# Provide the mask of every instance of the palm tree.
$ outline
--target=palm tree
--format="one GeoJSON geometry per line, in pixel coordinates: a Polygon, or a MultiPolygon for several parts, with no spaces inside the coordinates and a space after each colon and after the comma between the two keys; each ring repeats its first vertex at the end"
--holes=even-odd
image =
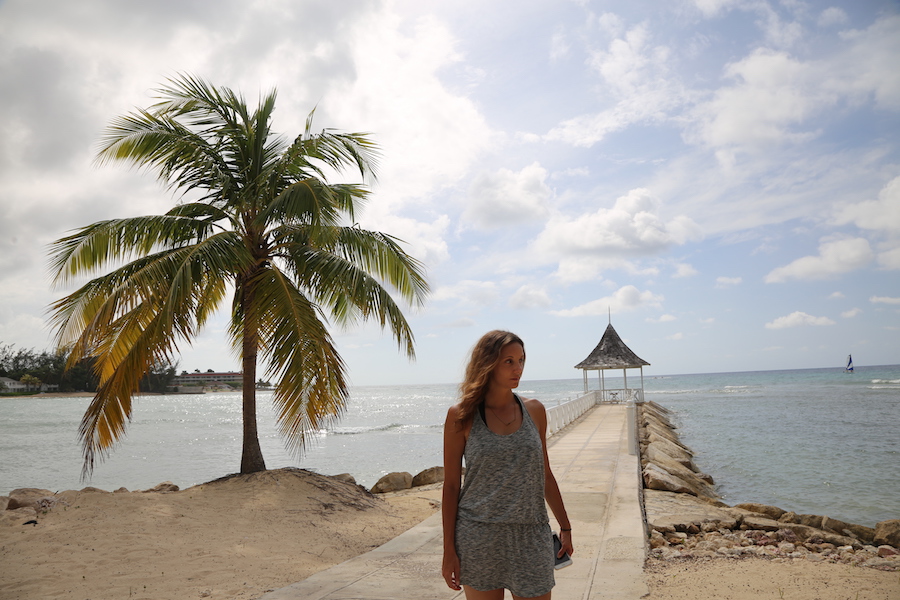
{"type": "Polygon", "coordinates": [[[291,451],[303,451],[306,433],[338,417],[349,398],[344,366],[325,321],[344,327],[372,318],[391,331],[399,349],[414,359],[414,335],[392,294],[417,307],[429,293],[422,264],[407,254],[396,237],[356,226],[355,215],[369,194],[363,185],[326,182],[326,174],[353,168],[364,178],[373,178],[377,148],[366,133],[312,132],[312,112],[303,133],[290,144],[269,130],[277,93],[270,91],[252,113],[239,93],[181,74],[159,90],[158,103],[115,120],[105,132],[97,158],[99,164],[122,160],[156,173],[169,189],[180,193],[180,202],[166,214],[99,221],[54,242],[49,250],[55,286],[81,275],[96,276],[73,293],[54,302],[50,308],[57,346],[71,348],[69,366],[91,357],[101,383],[80,424],[84,477],[123,435],[141,379],[155,363],[172,362],[180,344],[191,340],[232,292],[229,340],[243,364],[243,444],[240,473],[266,470],[258,440],[255,391],[259,356],[267,360],[267,377],[277,382],[273,396],[279,428],[291,451]]]}

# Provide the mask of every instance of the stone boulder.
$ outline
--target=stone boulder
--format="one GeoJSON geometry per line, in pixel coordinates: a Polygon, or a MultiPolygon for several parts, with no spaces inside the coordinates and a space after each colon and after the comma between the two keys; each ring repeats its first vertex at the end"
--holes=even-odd
{"type": "Polygon", "coordinates": [[[696,473],[667,455],[653,450],[652,445],[648,447],[647,458],[648,466],[651,464],[667,472],[671,475],[678,478],[688,484],[693,491],[693,495],[702,496],[713,498],[718,497],[713,488],[696,473]]]}
{"type": "Polygon", "coordinates": [[[347,473],[340,473],[342,474],[333,475],[332,478],[343,482],[352,484],[356,486],[356,480],[351,474],[347,473]]]}
{"type": "Polygon", "coordinates": [[[896,548],[900,548],[900,519],[893,519],[880,522],[876,524],[874,538],[874,545],[878,546],[885,545],[889,545],[896,548]]]}
{"type": "Polygon", "coordinates": [[[735,505],[735,508],[741,509],[760,514],[777,521],[787,512],[784,510],[774,506],[756,503],[742,503],[735,505]]]}
{"type": "Polygon", "coordinates": [[[782,529],[783,524],[770,518],[751,515],[745,515],[742,520],[740,527],[743,530],[777,531],[782,529]]]}
{"type": "Polygon", "coordinates": [[[383,493],[408,489],[412,487],[412,475],[407,472],[392,472],[382,477],[371,489],[371,493],[383,493]]]}
{"type": "Polygon", "coordinates": [[[651,463],[643,469],[643,474],[645,487],[654,490],[666,491],[678,493],[684,493],[694,495],[698,495],[697,491],[691,487],[688,483],[651,463]]]}
{"type": "Polygon", "coordinates": [[[692,495],[645,489],[644,495],[647,523],[652,530],[664,532],[687,531],[693,526],[705,531],[723,528],[732,529],[737,526],[738,521],[730,515],[725,506],[714,504],[692,495]]]}
{"type": "Polygon", "coordinates": [[[26,507],[36,509],[40,508],[42,499],[55,496],[53,492],[45,489],[31,488],[20,488],[11,491],[8,498],[7,510],[13,510],[26,507]]]}
{"type": "Polygon", "coordinates": [[[438,483],[442,483],[444,480],[444,467],[440,466],[435,466],[422,471],[413,477],[411,485],[412,487],[416,487],[438,483]]]}
{"type": "Polygon", "coordinates": [[[2,511],[7,510],[9,502],[9,497],[7,496],[0,496],[0,511],[2,511]]]}
{"type": "Polygon", "coordinates": [[[171,482],[163,482],[151,488],[143,491],[145,493],[154,493],[175,492],[179,491],[180,487],[171,482]]]}
{"type": "Polygon", "coordinates": [[[658,438],[657,440],[648,442],[645,452],[647,459],[655,463],[654,455],[662,454],[680,463],[688,469],[693,470],[693,455],[682,447],[663,438],[658,438]]]}
{"type": "Polygon", "coordinates": [[[853,524],[825,516],[822,522],[823,528],[838,534],[855,538],[867,544],[872,544],[875,537],[875,529],[861,525],[853,524]]]}

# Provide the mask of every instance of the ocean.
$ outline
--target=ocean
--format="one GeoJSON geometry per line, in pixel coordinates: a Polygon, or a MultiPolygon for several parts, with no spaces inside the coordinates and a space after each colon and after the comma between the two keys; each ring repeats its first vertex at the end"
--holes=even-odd
{"type": "MultiPolygon", "coordinates": [[[[671,410],[683,442],[695,451],[697,466],[714,477],[725,503],[762,502],[800,513],[821,514],[868,526],[900,515],[900,366],[858,367],[852,375],[837,369],[820,369],[658,376],[644,376],[645,396],[671,410]]],[[[93,486],[105,489],[146,489],[167,480],[184,488],[239,471],[241,435],[240,395],[235,393],[193,394],[136,397],[133,416],[125,437],[97,467],[89,480],[81,481],[81,454],[77,438],[78,423],[90,399],[41,397],[0,398],[0,495],[25,486],[55,491],[93,486]]],[[[447,408],[456,401],[456,384],[353,387],[349,406],[341,420],[311,435],[301,458],[288,454],[276,429],[268,391],[258,394],[260,441],[268,468],[295,466],[326,474],[349,473],[368,488],[388,471],[416,472],[441,463],[442,427],[447,408]]],[[[582,379],[523,381],[518,391],[552,406],[581,396],[582,379]]],[[[621,387],[621,379],[606,377],[606,388],[621,387]]],[[[640,378],[630,370],[627,382],[634,388],[640,378]]]]}

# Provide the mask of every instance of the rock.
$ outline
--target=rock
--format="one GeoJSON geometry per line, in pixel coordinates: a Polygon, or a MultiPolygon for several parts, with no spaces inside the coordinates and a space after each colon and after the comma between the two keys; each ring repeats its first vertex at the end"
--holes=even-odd
{"type": "Polygon", "coordinates": [[[693,495],[717,498],[718,497],[713,488],[703,480],[698,477],[696,473],[691,470],[667,455],[655,449],[652,444],[648,446],[647,455],[648,466],[652,464],[657,467],[688,484],[693,491],[693,495]]]}
{"type": "Polygon", "coordinates": [[[650,435],[656,436],[662,439],[665,439],[675,444],[680,444],[677,435],[672,431],[654,423],[649,423],[644,427],[648,440],[650,435]]]}
{"type": "Polygon", "coordinates": [[[9,502],[9,497],[7,496],[0,496],[0,511],[3,511],[7,509],[9,502]]]}
{"type": "Polygon", "coordinates": [[[128,489],[124,487],[121,487],[117,489],[112,493],[128,493],[129,491],[128,489]]]}
{"type": "Polygon", "coordinates": [[[779,525],[783,528],[779,531],[785,536],[790,535],[793,539],[788,541],[794,541],[796,540],[805,541],[815,537],[820,536],[823,532],[817,529],[796,523],[788,523],[780,522],[779,525]]]}
{"type": "Polygon", "coordinates": [[[722,508],[704,501],[700,498],[690,495],[654,490],[644,489],[644,497],[647,522],[652,529],[664,532],[686,531],[693,525],[705,531],[715,531],[721,528],[730,529],[737,526],[737,521],[722,508]]]}
{"type": "Polygon", "coordinates": [[[763,515],[773,520],[778,520],[787,512],[777,507],[756,503],[743,503],[735,505],[734,507],[763,515]]]}
{"type": "Polygon", "coordinates": [[[164,482],[142,492],[147,493],[154,493],[175,492],[179,491],[180,487],[171,482],[164,482]]]}
{"type": "Polygon", "coordinates": [[[643,471],[645,486],[650,489],[697,495],[697,491],[693,489],[686,482],[653,464],[648,464],[643,471]]]}
{"type": "Polygon", "coordinates": [[[352,484],[356,486],[356,480],[351,474],[347,473],[343,473],[332,476],[332,478],[343,482],[352,484]]]}
{"type": "Polygon", "coordinates": [[[742,520],[741,529],[749,530],[772,531],[777,531],[782,528],[783,524],[769,518],[750,515],[745,515],[742,520]]]}
{"type": "Polygon", "coordinates": [[[407,489],[412,488],[412,475],[407,472],[392,472],[382,477],[371,489],[371,493],[382,493],[407,489]]]}
{"type": "Polygon", "coordinates": [[[887,545],[880,545],[877,550],[877,555],[882,558],[885,558],[889,556],[894,556],[898,555],[898,550],[891,546],[887,545]]]}
{"type": "Polygon", "coordinates": [[[805,514],[797,515],[797,521],[801,524],[819,529],[822,529],[822,522],[824,517],[819,515],[805,514]]]}
{"type": "Polygon", "coordinates": [[[795,523],[799,523],[799,515],[793,511],[789,511],[784,513],[778,520],[781,522],[795,523]]]}
{"type": "Polygon", "coordinates": [[[7,510],[14,510],[19,508],[28,507],[36,509],[40,508],[40,500],[47,497],[51,497],[55,494],[50,490],[34,488],[20,488],[11,491],[8,498],[7,510]]]}
{"type": "Polygon", "coordinates": [[[837,534],[856,538],[865,543],[870,543],[874,540],[875,530],[871,528],[860,525],[851,524],[843,521],[825,516],[822,520],[822,528],[837,534]]]}
{"type": "Polygon", "coordinates": [[[86,493],[110,493],[105,490],[96,487],[90,486],[83,488],[79,492],[86,493]]]}
{"type": "Polygon", "coordinates": [[[876,546],[889,545],[900,549],[900,519],[893,519],[880,522],[876,524],[873,542],[876,546]]]}
{"type": "Polygon", "coordinates": [[[644,451],[644,457],[647,461],[657,463],[661,460],[678,463],[684,469],[693,473],[691,456],[684,452],[678,452],[678,447],[661,439],[660,441],[652,442],[647,445],[644,451]]]}
{"type": "Polygon", "coordinates": [[[422,471],[413,477],[411,487],[416,487],[438,483],[442,483],[444,480],[444,467],[440,466],[435,466],[422,471]]]}
{"type": "Polygon", "coordinates": [[[864,546],[858,539],[851,537],[820,530],[819,535],[825,542],[839,546],[850,546],[856,549],[860,549],[864,546]]]}

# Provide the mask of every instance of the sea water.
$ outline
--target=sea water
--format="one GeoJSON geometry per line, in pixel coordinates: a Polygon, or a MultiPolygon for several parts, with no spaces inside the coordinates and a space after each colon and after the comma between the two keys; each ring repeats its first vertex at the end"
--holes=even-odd
{"type": "MultiPolygon", "coordinates": [[[[658,376],[644,376],[645,396],[671,410],[683,443],[695,450],[697,466],[715,478],[718,490],[727,503],[762,502],[800,513],[822,514],[865,525],[900,516],[900,366],[860,367],[851,375],[835,369],[658,376]]],[[[104,489],[146,489],[167,480],[184,488],[239,471],[241,447],[241,396],[237,393],[137,396],[126,434],[87,479],[81,480],[82,459],[77,434],[79,422],[91,399],[40,397],[0,398],[0,495],[23,486],[65,491],[90,485],[104,489]]],[[[457,400],[456,384],[353,387],[349,404],[341,419],[309,433],[302,457],[289,454],[276,427],[270,392],[258,392],[260,443],[268,468],[295,466],[326,474],[349,473],[368,488],[390,471],[416,472],[442,463],[442,430],[447,408],[457,400]]],[[[582,379],[523,381],[518,391],[552,406],[583,394],[582,379]]],[[[621,379],[605,377],[606,388],[622,387],[621,379]]],[[[628,387],[640,386],[640,377],[629,371],[628,387]]],[[[594,390],[600,384],[592,377],[588,385],[594,390]]]]}

